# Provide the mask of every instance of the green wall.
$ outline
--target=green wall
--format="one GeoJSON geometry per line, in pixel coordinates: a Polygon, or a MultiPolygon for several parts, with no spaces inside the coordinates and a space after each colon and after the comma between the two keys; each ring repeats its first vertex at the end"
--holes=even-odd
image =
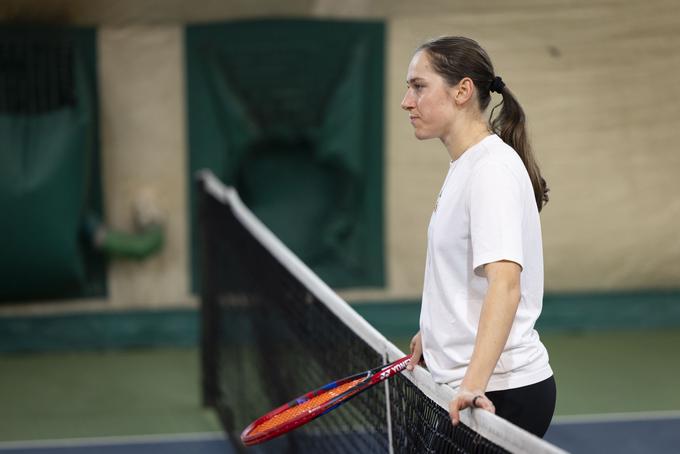
{"type": "MultiPolygon", "coordinates": [[[[324,280],[335,287],[384,286],[383,247],[383,94],[384,24],[379,22],[344,22],[301,20],[254,20],[187,27],[185,36],[189,143],[189,182],[198,170],[208,168],[225,183],[235,187],[246,204],[271,230],[324,280]]],[[[200,280],[196,254],[196,212],[194,188],[190,183],[193,287],[196,291],[200,280]]]]}
{"type": "MultiPolygon", "coordinates": [[[[163,310],[132,310],[112,312],[77,313],[59,315],[10,316],[0,317],[0,352],[12,352],[116,349],[140,347],[175,346],[194,346],[198,344],[200,333],[200,315],[196,309],[167,309],[163,310]]],[[[537,327],[540,333],[571,332],[602,332],[620,330],[662,329],[680,329],[680,292],[651,292],[633,293],[547,295],[544,302],[544,309],[537,327]]],[[[387,337],[394,340],[408,338],[418,329],[419,305],[417,301],[385,301],[353,304],[358,312],[387,337]]]]}
{"type": "Polygon", "coordinates": [[[13,301],[101,296],[106,293],[104,260],[89,247],[85,230],[86,220],[91,215],[101,218],[102,202],[99,163],[99,135],[96,66],[96,31],[91,28],[25,28],[2,26],[0,30],[0,63],[3,73],[0,77],[0,210],[3,220],[0,224],[0,239],[2,246],[0,257],[0,301],[13,301]]]}

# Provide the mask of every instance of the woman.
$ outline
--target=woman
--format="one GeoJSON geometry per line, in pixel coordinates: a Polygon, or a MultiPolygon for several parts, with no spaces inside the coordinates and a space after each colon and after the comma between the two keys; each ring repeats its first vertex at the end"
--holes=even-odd
{"type": "Polygon", "coordinates": [[[444,37],[426,43],[418,48],[408,68],[407,91],[401,105],[406,110],[418,139],[439,138],[451,157],[450,167],[435,206],[428,230],[428,247],[419,331],[411,342],[412,359],[409,369],[424,360],[435,381],[457,387],[457,396],[449,405],[453,423],[458,424],[460,409],[477,407],[493,412],[542,438],[554,413],[556,390],[547,352],[534,328],[542,307],[543,285],[543,260],[539,212],[547,199],[547,187],[534,160],[527,137],[523,110],[500,77],[496,76],[488,55],[474,40],[461,37],[444,37]],[[491,92],[498,92],[503,98],[500,114],[490,123],[484,118],[491,99],[491,92]]]}

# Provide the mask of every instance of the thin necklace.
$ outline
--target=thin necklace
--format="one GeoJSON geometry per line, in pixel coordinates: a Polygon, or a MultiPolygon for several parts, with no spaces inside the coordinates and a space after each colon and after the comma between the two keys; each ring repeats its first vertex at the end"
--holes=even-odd
{"type": "Polygon", "coordinates": [[[448,171],[435,203],[434,210],[434,212],[436,212],[441,198],[450,176],[453,172],[453,167],[454,169],[455,165],[454,161],[451,161],[450,167],[448,171]]]}
{"type": "Polygon", "coordinates": [[[483,134],[478,135],[474,141],[470,145],[464,149],[464,153],[463,153],[455,160],[450,160],[450,168],[447,174],[441,189],[435,202],[434,212],[436,212],[441,198],[449,178],[452,173],[452,167],[455,167],[455,164],[465,152],[475,145],[477,144],[490,135],[494,134],[487,128],[483,134]]]}

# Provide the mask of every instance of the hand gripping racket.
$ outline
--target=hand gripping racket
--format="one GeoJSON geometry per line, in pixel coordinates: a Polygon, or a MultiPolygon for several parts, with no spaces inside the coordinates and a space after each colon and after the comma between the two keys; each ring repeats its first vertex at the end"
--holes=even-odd
{"type": "Polygon", "coordinates": [[[248,446],[264,442],[293,430],[330,411],[367,389],[404,370],[408,364],[411,354],[389,364],[335,381],[329,383],[316,390],[307,393],[273,410],[250,424],[241,434],[241,439],[244,445],[248,446]]]}

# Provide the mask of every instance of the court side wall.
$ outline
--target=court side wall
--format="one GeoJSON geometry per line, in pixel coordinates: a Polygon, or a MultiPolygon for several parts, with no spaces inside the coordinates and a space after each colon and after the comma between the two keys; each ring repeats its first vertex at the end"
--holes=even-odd
{"type": "Polygon", "coordinates": [[[489,52],[499,72],[525,108],[536,154],[551,188],[551,200],[542,215],[546,264],[546,288],[548,292],[632,290],[645,288],[677,288],[680,277],[680,239],[675,229],[680,215],[680,154],[677,150],[680,89],[674,78],[680,68],[680,4],[667,0],[645,2],[569,1],[549,5],[533,0],[496,1],[482,7],[462,2],[434,2],[428,3],[351,1],[342,5],[324,1],[218,3],[197,1],[188,9],[183,2],[140,1],[51,3],[6,1],[0,19],[9,9],[38,9],[48,16],[63,14],[65,22],[98,26],[103,174],[107,224],[124,231],[132,228],[132,205],[142,193],[153,199],[166,217],[167,237],[163,253],[139,263],[113,261],[109,268],[109,295],[106,301],[76,301],[60,304],[4,306],[0,313],[8,313],[186,306],[196,303],[189,289],[186,171],[186,130],[182,30],[185,23],[249,18],[282,17],[384,19],[387,25],[385,121],[385,204],[387,289],[342,292],[351,300],[417,299],[422,287],[427,223],[449,159],[437,141],[417,142],[399,104],[403,95],[406,69],[414,48],[426,39],[444,34],[468,35],[478,40],[489,52]]]}

